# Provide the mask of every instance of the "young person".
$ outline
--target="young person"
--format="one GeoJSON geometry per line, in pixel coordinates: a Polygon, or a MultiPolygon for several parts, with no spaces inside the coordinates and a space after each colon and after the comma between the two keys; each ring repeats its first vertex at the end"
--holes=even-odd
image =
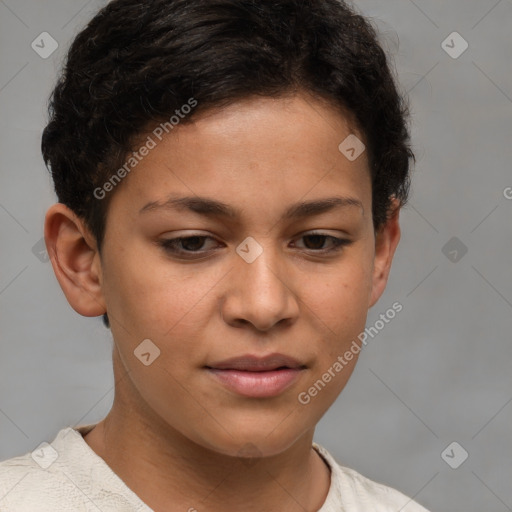
{"type": "Polygon", "coordinates": [[[399,210],[407,200],[412,153],[406,124],[408,112],[370,22],[339,0],[282,0],[275,2],[248,0],[114,0],[101,10],[72,43],[63,73],[52,94],[49,123],[43,132],[42,151],[53,178],[59,202],[47,211],[44,236],[55,274],[71,306],[82,316],[102,316],[112,332],[115,397],[111,412],[97,424],[63,428],[54,439],[29,453],[0,463],[0,511],[218,511],[425,512],[424,508],[403,494],[338,464],[326,449],[313,442],[314,428],[345,386],[357,361],[368,310],[383,293],[400,235],[399,210]]]}

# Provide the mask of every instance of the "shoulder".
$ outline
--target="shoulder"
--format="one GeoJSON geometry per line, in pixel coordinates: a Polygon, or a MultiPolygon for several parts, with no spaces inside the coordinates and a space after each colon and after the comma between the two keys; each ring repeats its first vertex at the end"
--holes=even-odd
{"type": "Polygon", "coordinates": [[[87,444],[81,435],[91,427],[85,426],[76,429],[69,427],[60,430],[54,440],[50,443],[43,442],[32,452],[0,462],[0,511],[19,512],[69,512],[86,512],[93,510],[124,512],[145,512],[150,510],[87,444]]]}
{"type": "MultiPolygon", "coordinates": [[[[428,512],[426,509],[399,491],[380,483],[371,480],[354,470],[340,465],[327,450],[314,442],[313,446],[324,459],[331,468],[331,487],[326,504],[325,512],[329,512],[337,510],[333,507],[341,505],[348,510],[363,510],[367,512],[428,512]]],[[[321,512],[325,511],[322,507],[321,512]]]]}
{"type": "Polygon", "coordinates": [[[91,459],[84,450],[78,433],[68,427],[59,431],[52,443],[44,442],[32,451],[0,462],[0,511],[19,512],[67,512],[71,510],[78,512],[84,512],[90,509],[90,505],[88,497],[90,487],[89,483],[91,474],[91,459]]]}
{"type": "MultiPolygon", "coordinates": [[[[33,452],[8,459],[0,462],[0,510],[8,510],[13,512],[35,510],[41,510],[41,498],[44,497],[45,503],[55,494],[51,490],[62,489],[62,478],[54,472],[45,470],[34,460],[33,452]]],[[[55,506],[55,503],[49,503],[50,506],[55,506]]]]}

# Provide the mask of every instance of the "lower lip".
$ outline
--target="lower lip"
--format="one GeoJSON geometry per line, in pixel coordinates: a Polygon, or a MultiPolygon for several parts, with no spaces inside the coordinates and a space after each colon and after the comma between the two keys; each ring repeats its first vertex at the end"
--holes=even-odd
{"type": "Polygon", "coordinates": [[[234,370],[222,370],[209,368],[209,371],[214,375],[227,387],[238,394],[249,397],[255,397],[259,398],[276,396],[280,394],[293,384],[299,377],[302,369],[287,369],[257,372],[234,370]]]}

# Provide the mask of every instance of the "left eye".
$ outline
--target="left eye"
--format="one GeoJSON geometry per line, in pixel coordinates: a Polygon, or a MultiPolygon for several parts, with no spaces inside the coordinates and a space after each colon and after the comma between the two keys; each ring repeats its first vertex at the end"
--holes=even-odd
{"type": "Polygon", "coordinates": [[[311,234],[303,235],[301,238],[305,240],[310,240],[310,243],[305,245],[311,245],[314,247],[307,247],[305,248],[313,251],[326,253],[341,250],[344,246],[349,245],[352,241],[345,239],[343,239],[329,235],[318,233],[311,234]],[[331,241],[332,245],[331,247],[326,249],[321,247],[327,239],[331,241]]]}

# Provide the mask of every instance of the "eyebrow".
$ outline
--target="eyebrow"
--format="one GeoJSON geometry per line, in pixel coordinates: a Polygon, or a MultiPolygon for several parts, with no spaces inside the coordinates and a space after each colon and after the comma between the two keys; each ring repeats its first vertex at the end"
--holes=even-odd
{"type": "MultiPolygon", "coordinates": [[[[188,210],[197,214],[209,217],[222,217],[231,219],[235,219],[240,215],[239,211],[229,205],[214,199],[206,197],[192,196],[179,196],[171,195],[163,202],[153,201],[148,203],[139,210],[139,214],[160,210],[188,210]]],[[[345,196],[335,196],[321,199],[299,202],[290,206],[282,216],[282,220],[286,220],[302,218],[317,215],[328,212],[336,208],[359,207],[364,215],[364,208],[362,202],[357,198],[345,196]]]]}

